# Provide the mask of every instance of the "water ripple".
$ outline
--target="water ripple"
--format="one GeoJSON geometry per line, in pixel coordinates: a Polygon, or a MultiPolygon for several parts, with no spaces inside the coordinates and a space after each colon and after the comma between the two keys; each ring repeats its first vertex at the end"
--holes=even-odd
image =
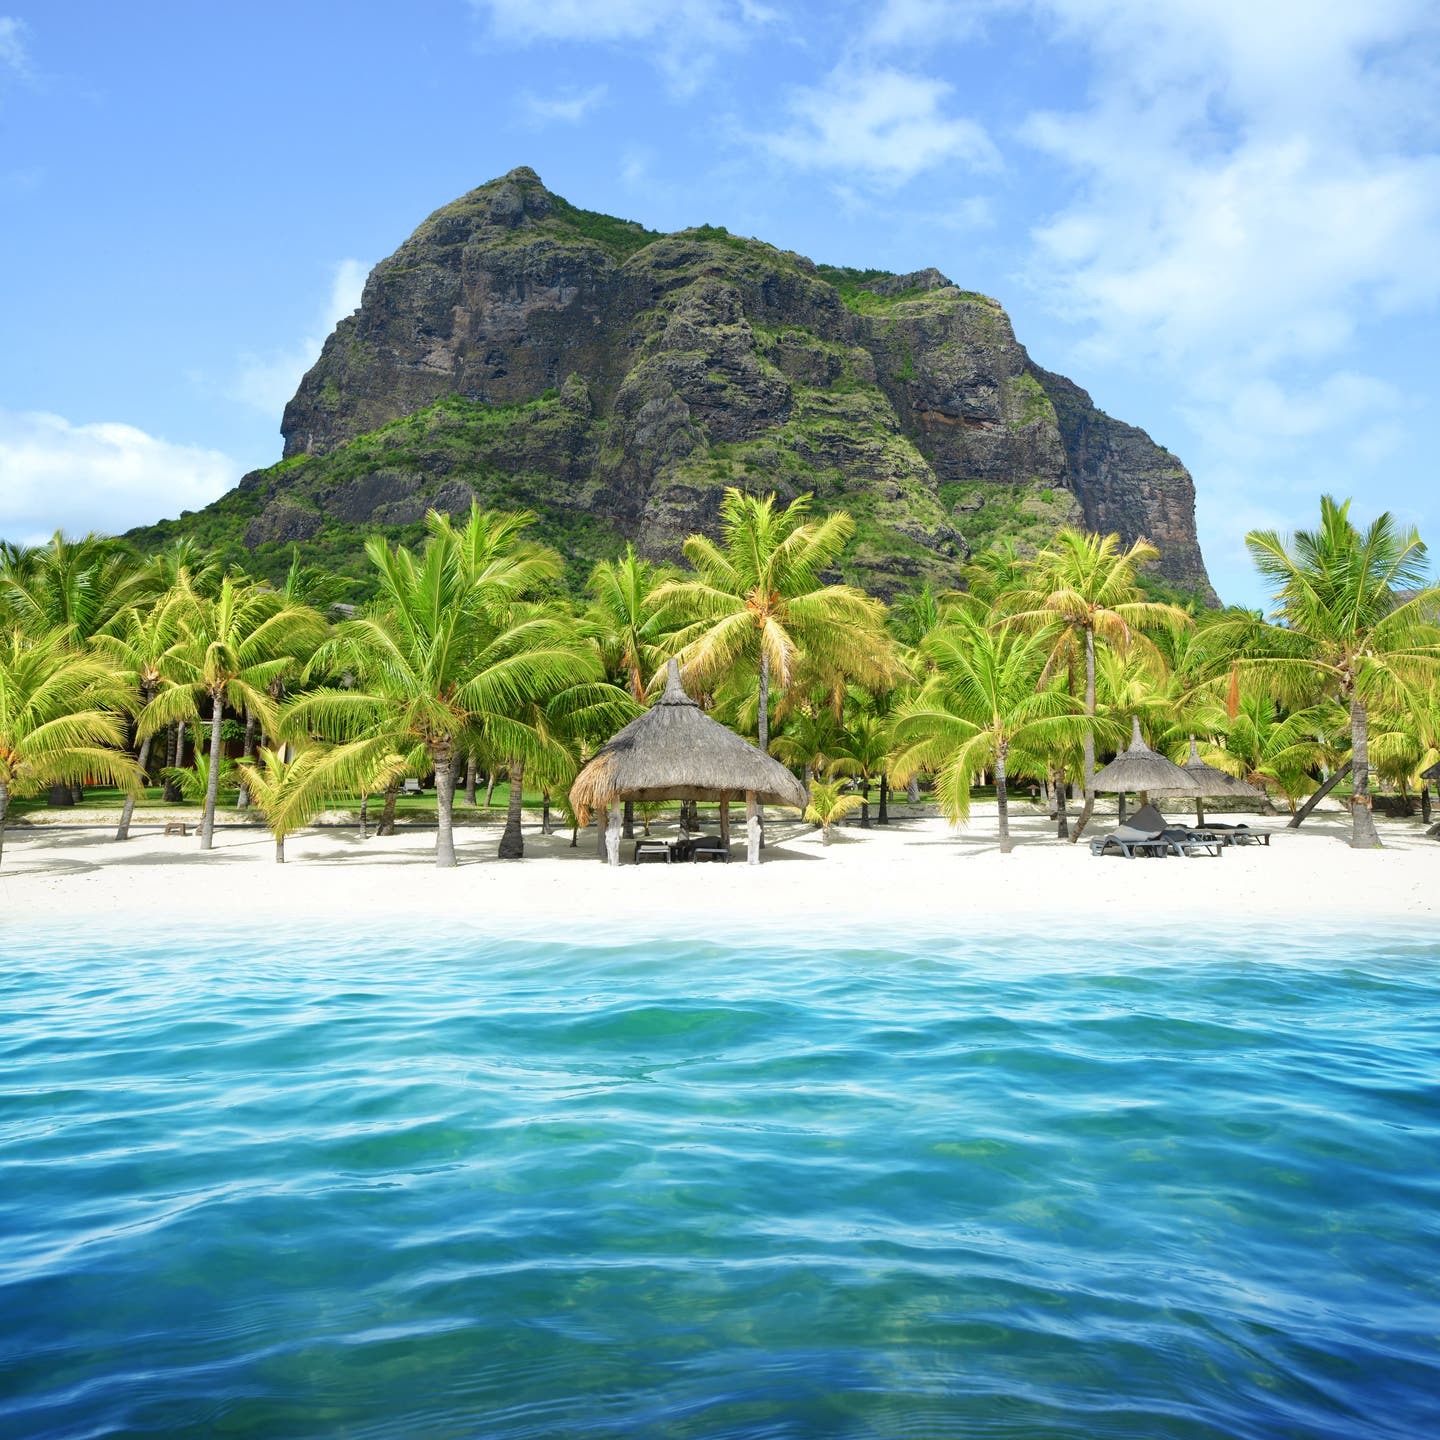
{"type": "Polygon", "coordinates": [[[602,936],[584,947],[511,936],[373,934],[349,949],[304,928],[268,937],[109,936],[103,961],[82,933],[0,927],[0,1435],[26,1436],[685,1437],[1052,1437],[1091,1440],[1413,1440],[1440,1428],[1440,1014],[1433,985],[1440,946],[1427,936],[1153,937],[1098,947],[1075,935],[686,937],[651,943],[602,936]]]}

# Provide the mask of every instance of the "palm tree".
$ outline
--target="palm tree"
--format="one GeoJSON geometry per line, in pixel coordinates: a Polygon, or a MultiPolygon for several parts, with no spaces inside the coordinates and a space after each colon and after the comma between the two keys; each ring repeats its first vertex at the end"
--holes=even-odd
{"type": "Polygon", "coordinates": [[[253,711],[272,734],[277,721],[270,686],[277,678],[300,667],[325,634],[324,620],[310,608],[288,604],[276,593],[226,575],[212,598],[185,588],[177,595],[179,637],[164,657],[173,684],[152,699],[147,709],[147,728],[190,717],[199,699],[208,698],[211,707],[209,765],[200,843],[202,850],[211,850],[220,776],[223,712],[227,702],[236,712],[253,711]]]}
{"type": "Polygon", "coordinates": [[[1278,625],[1267,627],[1268,654],[1243,658],[1242,667],[1259,671],[1282,696],[1313,695],[1317,688],[1348,706],[1351,732],[1352,848],[1380,848],[1369,793],[1368,724],[1370,708],[1421,703],[1421,696],[1440,680],[1440,631],[1431,618],[1440,599],[1440,587],[1427,588],[1426,550],[1415,529],[1401,530],[1389,512],[1381,513],[1362,534],[1348,518],[1349,503],[1322,496],[1320,528],[1295,532],[1288,545],[1275,530],[1251,531],[1245,541],[1262,576],[1273,584],[1278,625]]]}
{"type": "Polygon", "coordinates": [[[817,781],[811,784],[809,802],[803,813],[803,818],[811,823],[820,825],[822,832],[822,844],[828,846],[831,842],[831,827],[860,806],[862,798],[857,794],[844,792],[843,781],[827,782],[817,781]]]}
{"type": "Polygon", "coordinates": [[[1012,851],[1008,811],[1008,780],[1013,759],[1039,771],[1043,749],[1078,734],[1094,722],[1075,713],[1075,702],[1053,683],[1041,683],[1047,656],[1047,637],[1009,628],[989,629],[971,616],[961,616],[928,636],[921,646],[934,669],[917,695],[902,706],[894,724],[895,770],[902,775],[923,767],[937,770],[937,793],[947,817],[953,824],[968,819],[971,790],[979,773],[993,767],[998,801],[999,848],[1003,854],[1012,851]]]}
{"type": "Polygon", "coordinates": [[[861,805],[861,829],[870,829],[869,797],[871,782],[887,775],[893,750],[889,725],[882,717],[872,714],[861,714],[851,718],[844,730],[839,747],[831,758],[829,773],[857,778],[860,783],[861,805]]]}
{"type": "MultiPolygon", "coordinates": [[[[136,765],[142,784],[147,773],[155,732],[146,722],[148,706],[168,683],[167,668],[169,652],[176,639],[179,596],[171,594],[150,605],[129,607],[111,620],[108,631],[96,636],[93,643],[96,653],[106,659],[131,692],[127,706],[136,726],[139,749],[136,765]]],[[[115,840],[127,840],[138,791],[133,791],[125,797],[115,840]]]]}
{"type": "Polygon", "coordinates": [[[27,635],[14,628],[0,632],[0,854],[3,850],[5,816],[12,797],[23,798],[51,784],[71,784],[93,775],[128,790],[138,782],[134,762],[121,750],[124,742],[118,712],[125,700],[123,684],[100,659],[74,651],[67,628],[27,635]]]}
{"type": "Polygon", "coordinates": [[[720,510],[721,544],[700,535],[689,536],[683,547],[697,578],[663,583],[653,595],[656,602],[685,621],[675,633],[678,658],[687,672],[706,685],[741,666],[755,666],[759,676],[758,729],[760,749],[768,749],[771,680],[782,689],[789,685],[798,654],[805,651],[818,666],[860,678],[885,651],[884,605],[853,586],[821,583],[822,572],[832,569],[854,531],[854,522],[842,511],[816,522],[806,520],[811,497],[801,496],[777,513],[774,494],[759,498],[728,487],[720,510]]]}
{"type": "Polygon", "coordinates": [[[276,863],[285,863],[285,837],[309,823],[334,796],[364,789],[382,788],[405,767],[404,757],[386,751],[380,743],[362,741],[330,749],[313,743],[273,748],[260,747],[258,765],[244,762],[239,766],[256,807],[261,811],[276,842],[276,863]]]}
{"type": "Polygon", "coordinates": [[[1322,748],[1317,736],[1335,723],[1332,705],[1311,706],[1285,716],[1269,692],[1252,681],[1241,687],[1232,717],[1226,705],[1215,701],[1196,712],[1200,730],[1218,737],[1223,744],[1208,743],[1199,747],[1202,760],[1266,792],[1283,794],[1293,815],[1297,799],[1317,788],[1311,776],[1322,748]]]}
{"type": "Polygon", "coordinates": [[[626,685],[637,704],[644,705],[648,684],[666,661],[664,611],[653,592],[670,577],[670,572],[636,556],[633,544],[628,544],[623,558],[598,563],[591,572],[588,586],[592,600],[585,617],[586,626],[599,642],[609,672],[626,685]]]}
{"type": "MultiPolygon", "coordinates": [[[[1077,661],[1076,650],[1083,648],[1086,715],[1096,715],[1096,642],[1126,649],[1145,627],[1191,624],[1188,614],[1174,605],[1146,601],[1135,580],[1141,568],[1158,558],[1158,549],[1141,539],[1122,552],[1118,534],[1103,536],[1064,527],[1049,547],[1037,554],[1027,586],[1016,593],[1011,621],[1024,628],[1051,632],[1051,666],[1077,661]]],[[[1095,734],[1093,723],[1082,735],[1083,807],[1070,838],[1076,843],[1094,811],[1095,734]]]]}
{"type": "Polygon", "coordinates": [[[23,628],[38,633],[63,630],[73,645],[83,645],[127,606],[150,597],[156,590],[134,553],[117,540],[92,534],[71,542],[58,530],[47,545],[17,552],[10,563],[0,567],[0,613],[7,611],[23,628]]]}
{"type": "Polygon", "coordinates": [[[475,583],[473,568],[439,526],[419,558],[402,546],[392,551],[381,536],[369,539],[366,552],[378,571],[380,595],[370,612],[337,626],[333,640],[316,656],[316,666],[352,669],[358,681],[354,689],[320,688],[299,697],[289,711],[292,723],[338,740],[385,739],[398,754],[421,748],[435,774],[438,825],[436,863],[441,869],[455,866],[451,779],[456,755],[468,745],[517,758],[512,768],[512,807],[518,807],[522,762],[540,747],[533,726],[523,717],[530,706],[546,703],[568,687],[600,679],[600,662],[594,649],[577,643],[573,627],[548,617],[530,617],[496,631],[495,598],[475,583]]]}

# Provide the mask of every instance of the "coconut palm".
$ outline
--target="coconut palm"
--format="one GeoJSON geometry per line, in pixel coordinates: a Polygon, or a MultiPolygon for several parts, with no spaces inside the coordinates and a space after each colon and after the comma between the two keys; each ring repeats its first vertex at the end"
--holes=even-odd
{"type": "Polygon", "coordinates": [[[7,612],[22,627],[36,634],[63,631],[74,646],[83,645],[128,606],[151,597],[156,590],[134,553],[117,540],[92,534],[71,541],[58,531],[46,545],[19,551],[8,565],[0,566],[0,614],[7,612]]]}
{"type": "Polygon", "coordinates": [[[870,786],[877,779],[882,779],[888,774],[893,748],[889,724],[880,715],[862,713],[851,718],[846,725],[838,748],[831,757],[829,773],[851,777],[859,781],[861,801],[861,829],[870,829],[869,802],[870,786]]]}
{"type": "Polygon", "coordinates": [[[138,782],[134,762],[124,752],[119,712],[126,698],[124,685],[101,659],[74,651],[68,627],[30,635],[13,628],[0,632],[0,852],[3,848],[5,817],[11,798],[23,798],[53,784],[74,784],[91,775],[128,790],[138,782]]]}
{"type": "Polygon", "coordinates": [[[785,729],[770,742],[770,752],[785,764],[803,771],[803,780],[808,784],[813,774],[825,774],[832,759],[844,746],[844,734],[829,704],[808,704],[790,715],[785,722],[785,729]]]}
{"type": "Polygon", "coordinates": [[[1349,503],[1322,496],[1320,527],[1296,532],[1288,542],[1273,530],[1249,532],[1245,541],[1262,576],[1275,586],[1276,624],[1265,631],[1268,653],[1242,658],[1241,667],[1259,672],[1282,698],[1313,696],[1317,688],[1348,707],[1351,733],[1352,848],[1379,848],[1369,793],[1368,723],[1370,709],[1387,706],[1397,709],[1420,702],[1440,680],[1440,631],[1432,620],[1440,597],[1440,588],[1426,588],[1426,550],[1414,528],[1402,530],[1388,512],[1382,513],[1361,533],[1348,518],[1349,503]]]}
{"type": "Polygon", "coordinates": [[[208,700],[210,711],[209,764],[200,842],[201,849],[211,850],[221,768],[222,721],[226,703],[238,712],[252,711],[272,734],[277,721],[270,685],[279,677],[299,669],[326,633],[323,619],[310,608],[289,604],[277,593],[226,575],[212,598],[185,587],[176,596],[178,637],[163,660],[173,684],[152,699],[146,711],[145,727],[151,730],[171,721],[188,719],[194,713],[197,701],[208,700]]]}
{"type": "Polygon", "coordinates": [[[1268,793],[1283,795],[1293,815],[1297,799],[1314,791],[1316,785],[1311,776],[1322,750],[1317,736],[1337,722],[1336,706],[1328,705],[1310,707],[1285,715],[1267,690],[1252,679],[1241,686],[1232,716],[1227,703],[1213,701],[1195,712],[1200,732],[1216,736],[1221,743],[1203,743],[1198,746],[1202,760],[1268,793]]]}
{"type": "Polygon", "coordinates": [[[335,740],[386,739],[398,754],[421,748],[435,774],[438,820],[436,865],[454,867],[452,780],[455,758],[467,745],[516,758],[511,785],[518,793],[521,765],[544,746],[526,716],[532,706],[546,704],[566,688],[600,680],[599,654],[576,638],[573,625],[535,614],[497,630],[495,597],[475,583],[473,567],[439,527],[420,556],[372,536],[366,550],[378,573],[380,594],[369,612],[337,627],[332,641],[317,654],[316,667],[352,669],[357,682],[353,689],[319,688],[297,698],[290,711],[291,722],[335,740]]]}
{"type": "Polygon", "coordinates": [[[818,665],[863,679],[874,659],[885,654],[884,605],[853,586],[821,583],[821,573],[832,569],[854,531],[854,522],[842,511],[816,522],[807,520],[811,497],[801,496],[777,513],[774,494],[759,498],[728,487],[720,511],[721,543],[692,534],[682,547],[697,576],[660,585],[653,598],[681,623],[675,634],[676,653],[687,674],[708,685],[743,666],[758,672],[758,736],[761,750],[768,749],[771,686],[788,687],[799,654],[806,651],[818,665]]]}
{"type": "Polygon", "coordinates": [[[897,751],[892,767],[901,777],[923,767],[937,771],[936,790],[946,817],[954,824],[968,819],[971,788],[982,771],[993,767],[998,803],[999,846],[1002,854],[1012,851],[1008,811],[1008,780],[1017,759],[1039,774],[1043,749],[1085,732],[1094,719],[1076,713],[1076,703],[1054,683],[1041,683],[1049,647],[1048,637],[1007,627],[992,629],[963,614],[927,637],[921,647],[933,670],[916,696],[901,707],[892,728],[897,751]]]}
{"type": "Polygon", "coordinates": [[[254,804],[260,810],[276,842],[276,863],[285,863],[285,838],[311,821],[337,795],[382,788],[405,769],[405,759],[371,740],[330,748],[312,742],[272,749],[260,747],[258,764],[242,762],[239,767],[254,804]]]}
{"type": "MultiPolygon", "coordinates": [[[[96,653],[105,659],[129,690],[128,710],[135,722],[139,751],[136,764],[143,785],[147,773],[155,731],[144,723],[148,706],[169,682],[167,670],[169,652],[176,639],[181,597],[173,592],[150,605],[131,606],[112,619],[105,633],[96,636],[93,643],[96,653]]],[[[127,839],[138,792],[131,791],[125,798],[115,839],[120,842],[127,839]]]]}
{"type": "MultiPolygon", "coordinates": [[[[1190,617],[1176,606],[1145,600],[1135,580],[1141,568],[1158,558],[1158,549],[1141,539],[1123,551],[1118,534],[1102,536],[1065,526],[1036,558],[1026,585],[1014,595],[1011,622],[1023,628],[1049,633],[1052,665],[1076,663],[1083,652],[1085,714],[1096,715],[1096,643],[1123,649],[1135,642],[1146,628],[1190,625],[1190,617]]],[[[1095,728],[1092,723],[1082,736],[1083,808],[1069,839],[1077,842],[1094,810],[1095,728]]]]}
{"type": "Polygon", "coordinates": [[[809,802],[802,814],[804,819],[821,827],[823,845],[828,846],[831,842],[831,827],[860,807],[861,798],[858,794],[847,792],[842,781],[827,782],[817,781],[810,786],[809,802]]]}
{"type": "Polygon", "coordinates": [[[598,641],[609,672],[626,685],[637,704],[644,704],[648,685],[667,659],[664,643],[668,636],[663,607],[653,595],[659,585],[671,578],[670,572],[636,556],[633,544],[628,544],[624,556],[596,564],[587,583],[592,600],[584,618],[588,630],[598,641]]]}

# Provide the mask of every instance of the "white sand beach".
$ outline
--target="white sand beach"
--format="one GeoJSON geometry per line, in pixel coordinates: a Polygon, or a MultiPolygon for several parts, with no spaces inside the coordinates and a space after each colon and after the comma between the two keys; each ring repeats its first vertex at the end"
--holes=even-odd
{"type": "Polygon", "coordinates": [[[1440,907],[1440,842],[1427,838],[1419,820],[1381,820],[1381,851],[1353,851],[1347,846],[1348,817],[1337,809],[1319,812],[1293,831],[1282,816],[1225,816],[1272,832],[1270,846],[1229,847],[1220,858],[1134,860],[1092,857],[1086,841],[1113,828],[1114,813],[1098,815],[1079,846],[1055,841],[1052,821],[1024,803],[1011,812],[1016,850],[998,853],[993,805],[978,805],[969,826],[954,830],[941,819],[908,819],[868,830],[847,826],[824,848],[819,832],[788,817],[774,821],[761,867],[747,867],[737,841],[734,864],[606,866],[596,858],[593,830],[571,849],[569,831],[545,836],[527,822],[524,861],[497,860],[498,824],[457,826],[457,869],[433,868],[434,830],[417,830],[362,841],[354,827],[318,827],[289,838],[286,865],[274,864],[272,839],[261,827],[221,827],[213,851],[202,854],[193,835],[182,839],[139,824],[124,845],[113,842],[113,825],[19,825],[8,830],[0,876],[0,914],[17,920],[211,920],[220,926],[307,920],[351,925],[400,916],[491,927],[515,925],[574,938],[618,924],[662,932],[667,921],[700,924],[720,932],[757,923],[824,929],[864,921],[974,930],[995,926],[1209,926],[1406,925],[1434,920],[1440,907]]]}

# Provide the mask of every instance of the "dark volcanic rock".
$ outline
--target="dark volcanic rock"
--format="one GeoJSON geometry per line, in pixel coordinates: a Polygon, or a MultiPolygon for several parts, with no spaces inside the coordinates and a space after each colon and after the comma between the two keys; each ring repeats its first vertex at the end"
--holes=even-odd
{"type": "Polygon", "coordinates": [[[1035,546],[1065,522],[1151,538],[1162,550],[1159,573],[1176,584],[1210,593],[1193,524],[1193,484],[1183,466],[1141,432],[1098,413],[1082,389],[1033,365],[997,301],[960,289],[934,268],[896,276],[837,270],[709,226],[665,236],[569,205],[522,167],[438,210],[369,275],[360,311],[339,323],[283,415],[286,463],[246,478],[249,546],[311,537],[323,526],[412,526],[428,509],[463,510],[473,495],[488,505],[535,508],[544,534],[564,548],[577,570],[631,538],[649,555],[674,557],[687,534],[713,527],[725,486],[814,496],[818,511],[846,507],[858,521],[849,575],[885,593],[923,579],[953,584],[969,551],[1007,534],[1035,546]]]}

